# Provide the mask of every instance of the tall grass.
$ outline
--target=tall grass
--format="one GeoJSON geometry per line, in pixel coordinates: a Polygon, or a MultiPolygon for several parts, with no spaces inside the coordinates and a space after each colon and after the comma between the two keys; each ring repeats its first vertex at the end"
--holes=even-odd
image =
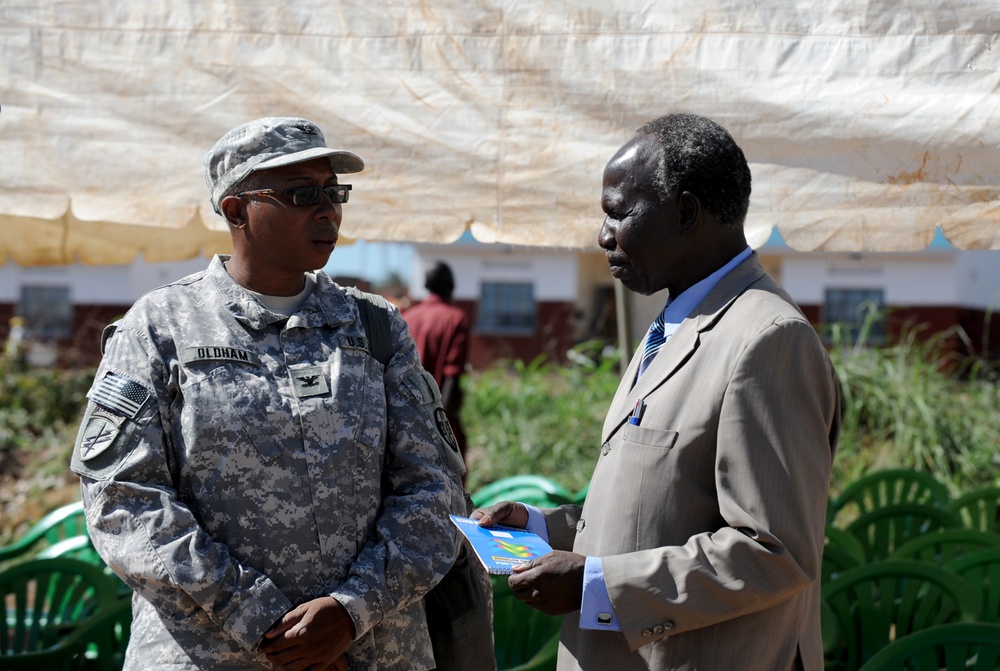
{"type": "Polygon", "coordinates": [[[964,336],[957,328],[922,341],[916,328],[905,329],[897,345],[873,348],[866,342],[870,324],[877,316],[870,312],[854,344],[841,329],[833,329],[831,355],[840,379],[843,396],[843,428],[839,455],[835,464],[836,484],[849,482],[873,468],[900,467],[927,471],[949,485],[954,492],[996,483],[1000,456],[1000,388],[996,377],[980,359],[964,359],[947,350],[947,340],[964,336]]]}
{"type": "MultiPolygon", "coordinates": [[[[903,467],[928,471],[949,485],[954,493],[998,482],[1000,458],[1000,385],[979,360],[963,361],[947,353],[942,344],[949,333],[921,343],[915,331],[908,332],[896,346],[872,347],[866,340],[871,325],[868,321],[855,342],[842,330],[833,331],[831,353],[842,387],[842,432],[831,485],[833,495],[862,474],[873,469],[903,467]]],[[[471,489],[505,476],[521,473],[536,473],[548,476],[575,492],[587,483],[598,455],[601,426],[619,380],[615,357],[574,357],[577,362],[561,368],[538,360],[528,365],[515,363],[497,366],[466,378],[463,418],[471,450],[468,483],[471,489]]]]}
{"type": "Polygon", "coordinates": [[[586,345],[575,350],[574,363],[564,366],[555,366],[539,358],[527,364],[518,361],[499,365],[464,378],[465,403],[463,409],[463,424],[472,450],[467,485],[473,491],[482,485],[507,475],[522,473],[535,473],[550,477],[571,491],[577,491],[587,484],[600,446],[600,435],[605,413],[619,381],[615,357],[602,356],[595,345],[586,345]]]}

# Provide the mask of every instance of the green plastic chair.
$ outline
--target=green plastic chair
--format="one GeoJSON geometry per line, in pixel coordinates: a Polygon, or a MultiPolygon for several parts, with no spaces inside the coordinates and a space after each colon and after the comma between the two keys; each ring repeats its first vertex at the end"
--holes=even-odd
{"type": "Polygon", "coordinates": [[[945,508],[959,516],[964,527],[977,530],[996,533],[1000,532],[1000,487],[990,487],[971,491],[951,501],[945,508]]]}
{"type": "Polygon", "coordinates": [[[821,599],[820,603],[821,621],[821,635],[824,655],[834,652],[839,641],[839,629],[836,614],[825,600],[821,599]]]}
{"type": "Polygon", "coordinates": [[[821,582],[824,584],[844,571],[864,565],[866,561],[863,545],[855,536],[842,529],[827,525],[825,531],[825,537],[821,568],[821,582]]]}
{"type": "Polygon", "coordinates": [[[887,558],[908,541],[921,535],[950,528],[959,528],[961,523],[957,516],[943,508],[914,503],[906,503],[885,506],[862,514],[847,527],[847,531],[860,540],[868,560],[879,560],[887,558]]]}
{"type": "Polygon", "coordinates": [[[121,600],[103,606],[90,617],[80,622],[73,632],[50,647],[38,651],[0,656],[0,668],[10,671],[112,671],[120,671],[124,665],[125,652],[129,642],[132,617],[131,601],[121,600]]]}
{"type": "Polygon", "coordinates": [[[979,593],[960,576],[938,565],[911,560],[899,560],[874,563],[845,572],[822,587],[822,597],[836,621],[835,626],[828,623],[824,627],[835,627],[837,643],[825,647],[826,669],[854,670],[895,639],[910,633],[942,624],[961,621],[974,621],[980,611],[979,593]]]}
{"type": "Polygon", "coordinates": [[[544,507],[555,506],[571,502],[571,494],[562,486],[543,476],[528,474],[521,474],[500,479],[481,488],[471,495],[476,507],[484,507],[502,501],[520,501],[534,505],[540,504],[544,507]]]}
{"type": "Polygon", "coordinates": [[[498,671],[537,669],[531,664],[542,664],[538,669],[549,668],[544,665],[554,637],[557,651],[559,633],[561,629],[562,617],[549,616],[520,602],[507,585],[507,576],[493,576],[494,607],[494,641],[498,671]]]}
{"type": "Polygon", "coordinates": [[[89,536],[83,535],[70,537],[57,542],[45,548],[34,555],[33,559],[42,559],[60,557],[70,557],[96,565],[103,566],[103,562],[93,545],[89,536]]]}
{"type": "Polygon", "coordinates": [[[560,633],[555,633],[530,660],[503,671],[555,671],[557,664],[557,660],[559,645],[560,633]]]}
{"type": "Polygon", "coordinates": [[[946,486],[928,473],[906,469],[888,469],[874,472],[860,478],[845,488],[843,492],[828,505],[828,520],[843,528],[848,521],[858,516],[886,506],[907,503],[921,504],[939,507],[945,507],[949,501],[949,494],[946,486]]]}
{"type": "Polygon", "coordinates": [[[979,619],[985,622],[1000,623],[1000,549],[994,548],[963,555],[946,563],[945,567],[963,577],[970,584],[975,586],[981,591],[981,607],[979,619]]]}
{"type": "Polygon", "coordinates": [[[0,655],[41,651],[54,645],[61,639],[67,637],[83,620],[97,612],[101,607],[118,601],[117,585],[98,566],[67,557],[44,559],[29,559],[0,571],[0,597],[6,605],[4,616],[0,621],[0,655]]]}
{"type": "Polygon", "coordinates": [[[995,671],[1000,668],[1000,624],[988,623],[954,623],[916,632],[895,641],[877,653],[861,667],[860,671],[995,671]]]}
{"type": "Polygon", "coordinates": [[[821,569],[821,577],[822,585],[834,579],[844,572],[864,565],[854,554],[835,544],[826,544],[823,549],[821,569]]]}
{"type": "Polygon", "coordinates": [[[51,512],[30,528],[26,534],[9,545],[0,547],[0,567],[16,559],[25,558],[47,546],[53,544],[70,537],[86,535],[87,531],[82,502],[76,502],[59,508],[51,512]]]}
{"type": "Polygon", "coordinates": [[[89,536],[75,536],[60,541],[39,552],[34,558],[38,559],[58,557],[71,557],[100,567],[107,576],[117,585],[119,598],[127,598],[131,596],[133,590],[107,566],[94,547],[89,536]]]}
{"type": "Polygon", "coordinates": [[[70,635],[62,639],[51,647],[35,652],[28,652],[0,657],[0,668],[10,671],[37,671],[58,669],[62,671],[120,671],[125,664],[125,652],[131,635],[132,615],[132,603],[128,601],[119,601],[105,606],[77,626],[70,635]]]}
{"type": "Polygon", "coordinates": [[[933,532],[918,536],[899,546],[891,556],[892,559],[914,559],[942,564],[963,555],[987,549],[1000,547],[1000,535],[968,528],[954,528],[933,532]]]}
{"type": "Polygon", "coordinates": [[[846,553],[854,557],[858,563],[863,564],[866,560],[864,547],[858,538],[845,530],[827,524],[825,531],[824,548],[834,546],[846,553]]]}

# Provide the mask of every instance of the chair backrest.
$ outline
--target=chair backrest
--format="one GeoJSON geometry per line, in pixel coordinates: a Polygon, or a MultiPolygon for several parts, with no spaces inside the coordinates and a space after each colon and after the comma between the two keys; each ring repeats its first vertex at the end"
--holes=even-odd
{"type": "Polygon", "coordinates": [[[852,555],[861,563],[866,562],[865,550],[859,539],[855,536],[847,531],[828,524],[825,529],[824,547],[833,546],[840,548],[845,552],[852,555]]]}
{"type": "Polygon", "coordinates": [[[859,671],[922,671],[928,669],[935,671],[994,671],[1000,667],[1000,624],[986,623],[954,623],[912,633],[895,641],[877,653],[861,667],[859,671]]]}
{"type": "Polygon", "coordinates": [[[946,563],[945,567],[963,577],[969,584],[974,585],[980,590],[981,600],[980,620],[986,622],[1000,623],[1000,548],[993,548],[965,554],[946,563]]]}
{"type": "Polygon", "coordinates": [[[552,617],[521,603],[507,585],[507,576],[495,576],[493,580],[494,592],[494,639],[496,659],[499,671],[504,671],[526,663],[539,655],[545,656],[543,650],[547,645],[551,646],[551,640],[558,637],[561,627],[562,617],[552,617]]]}
{"type": "Polygon", "coordinates": [[[86,525],[82,502],[76,502],[61,507],[49,513],[33,526],[22,536],[9,545],[0,548],[0,565],[29,554],[67,538],[87,534],[86,525]]]}
{"type": "Polygon", "coordinates": [[[989,532],[1000,532],[1000,487],[990,487],[974,490],[966,493],[948,503],[946,508],[959,516],[964,527],[989,532]]]}
{"type": "Polygon", "coordinates": [[[477,507],[482,507],[505,500],[525,500],[513,498],[515,493],[525,496],[530,494],[533,499],[548,501],[555,505],[571,502],[572,496],[563,486],[543,476],[531,474],[522,474],[499,479],[481,488],[472,494],[472,499],[477,507]]]}
{"type": "Polygon", "coordinates": [[[964,528],[951,528],[924,534],[905,542],[895,550],[891,556],[892,559],[915,559],[943,564],[960,556],[986,549],[1000,547],[1000,534],[964,528]]]}
{"type": "Polygon", "coordinates": [[[937,625],[960,621],[973,621],[980,612],[979,592],[958,575],[938,565],[911,560],[877,562],[844,572],[822,587],[822,597],[836,619],[837,644],[830,647],[826,654],[827,668],[855,669],[895,638],[937,625]]]}
{"type": "Polygon", "coordinates": [[[100,566],[104,565],[89,536],[83,535],[81,536],[73,536],[57,542],[43,549],[34,555],[34,559],[43,559],[67,556],[100,566]]]}
{"type": "Polygon", "coordinates": [[[84,620],[66,637],[44,650],[0,656],[0,667],[8,671],[44,671],[58,669],[62,671],[119,671],[123,668],[126,649],[130,638],[132,617],[131,600],[122,599],[104,605],[95,613],[84,620]]]}
{"type": "Polygon", "coordinates": [[[844,530],[828,525],[826,527],[821,569],[821,579],[824,584],[843,571],[863,565],[866,561],[864,548],[858,538],[844,530]]]}
{"type": "Polygon", "coordinates": [[[854,517],[885,506],[907,503],[912,503],[943,507],[949,502],[949,494],[946,485],[927,473],[908,469],[889,469],[873,472],[859,478],[844,489],[842,493],[828,504],[828,520],[837,521],[839,527],[854,517]]]}
{"type": "Polygon", "coordinates": [[[885,506],[862,514],[847,527],[847,531],[859,539],[869,560],[878,560],[887,558],[906,542],[920,535],[945,529],[960,527],[960,522],[956,515],[938,507],[914,503],[906,503],[885,506]]]}
{"type": "Polygon", "coordinates": [[[47,559],[31,559],[13,565],[0,572],[0,597],[6,605],[6,617],[0,619],[0,655],[36,651],[50,647],[69,634],[81,621],[97,612],[102,606],[117,601],[117,585],[97,566],[67,556],[47,559]]]}
{"type": "Polygon", "coordinates": [[[828,543],[823,549],[821,569],[821,581],[824,584],[835,578],[845,571],[864,565],[854,554],[835,544],[828,543]]]}

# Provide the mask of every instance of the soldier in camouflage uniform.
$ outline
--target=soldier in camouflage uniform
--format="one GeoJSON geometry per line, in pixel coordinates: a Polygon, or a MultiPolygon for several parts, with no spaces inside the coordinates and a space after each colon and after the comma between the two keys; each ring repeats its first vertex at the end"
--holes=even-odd
{"type": "Polygon", "coordinates": [[[394,354],[385,368],[371,356],[354,297],[321,272],[336,241],[349,186],[338,184],[336,175],[363,170],[363,161],[352,153],[329,149],[318,127],[302,119],[266,118],[238,127],[223,137],[204,159],[213,205],[230,222],[234,255],[214,257],[207,270],[145,294],[105,338],[105,350],[75,447],[71,467],[81,478],[89,530],[100,555],[135,591],[133,628],[125,666],[130,669],[427,669],[435,666],[420,598],[446,573],[459,548],[449,513],[466,513],[459,477],[464,469],[450,432],[439,421],[440,394],[432,378],[424,372],[404,322],[395,310],[390,316],[394,354]]]}

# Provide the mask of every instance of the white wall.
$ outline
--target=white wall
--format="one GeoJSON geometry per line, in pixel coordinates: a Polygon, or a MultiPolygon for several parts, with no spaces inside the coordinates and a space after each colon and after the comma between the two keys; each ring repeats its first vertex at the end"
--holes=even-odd
{"type": "Polygon", "coordinates": [[[959,252],[946,253],[920,255],[859,254],[805,254],[784,256],[781,268],[781,284],[796,302],[805,305],[822,305],[825,301],[825,291],[832,288],[883,289],[885,303],[891,305],[954,306],[959,298],[956,256],[959,252]]]}
{"type": "Polygon", "coordinates": [[[0,266],[0,303],[19,303],[22,286],[69,286],[71,301],[76,304],[115,305],[127,305],[132,303],[147,291],[207,267],[209,261],[204,258],[196,258],[187,261],[151,264],[138,259],[129,265],[103,266],[85,266],[81,265],[65,266],[23,267],[10,263],[0,266]]]}
{"type": "Polygon", "coordinates": [[[535,301],[554,301],[577,302],[578,282],[578,265],[575,251],[544,251],[517,249],[504,246],[466,245],[441,246],[435,245],[418,245],[416,249],[409,282],[410,295],[415,300],[422,300],[428,294],[423,285],[426,270],[439,260],[450,266],[456,282],[454,300],[479,300],[480,286],[482,282],[532,282],[535,301]]]}
{"type": "Polygon", "coordinates": [[[960,253],[956,269],[956,281],[957,301],[959,305],[996,311],[1000,311],[1000,251],[972,251],[960,253]]]}

